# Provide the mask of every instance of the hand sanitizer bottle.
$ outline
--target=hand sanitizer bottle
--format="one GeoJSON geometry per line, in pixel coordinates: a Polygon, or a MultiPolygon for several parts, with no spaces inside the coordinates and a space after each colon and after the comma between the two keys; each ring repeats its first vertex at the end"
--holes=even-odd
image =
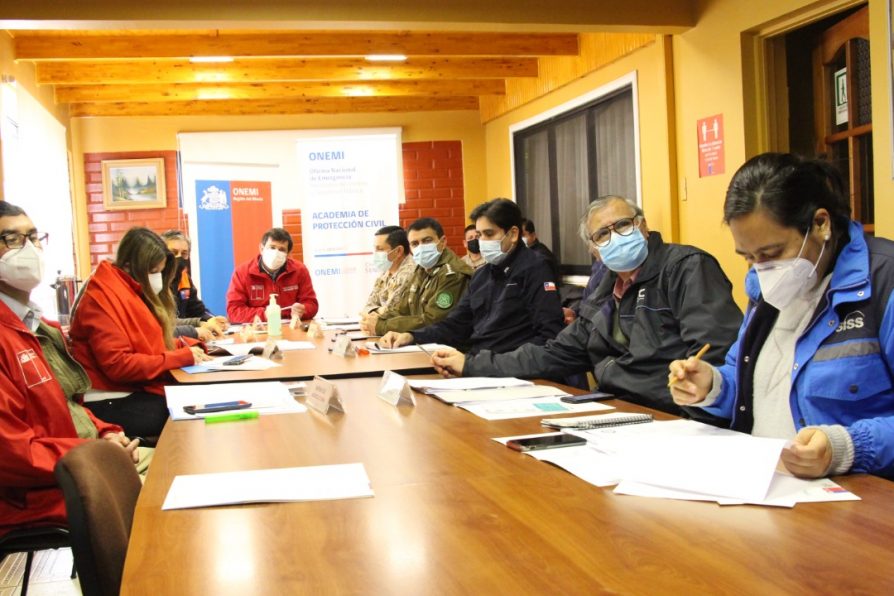
{"type": "Polygon", "coordinates": [[[265,317],[266,315],[268,336],[273,337],[278,337],[282,335],[281,315],[281,311],[276,301],[277,294],[270,294],[270,301],[265,311],[265,317]]]}

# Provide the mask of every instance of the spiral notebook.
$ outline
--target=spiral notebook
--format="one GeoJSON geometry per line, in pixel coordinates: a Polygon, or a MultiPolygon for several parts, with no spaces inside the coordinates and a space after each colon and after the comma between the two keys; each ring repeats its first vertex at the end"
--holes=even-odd
{"type": "Polygon", "coordinates": [[[625,413],[617,412],[608,414],[574,417],[545,419],[541,420],[541,425],[559,429],[587,429],[602,428],[626,425],[652,422],[653,418],[651,414],[638,413],[625,413]]]}

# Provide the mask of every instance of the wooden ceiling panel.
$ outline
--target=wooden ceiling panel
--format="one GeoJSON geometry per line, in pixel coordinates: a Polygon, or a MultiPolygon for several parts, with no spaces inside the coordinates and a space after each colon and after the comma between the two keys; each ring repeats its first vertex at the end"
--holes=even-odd
{"type": "Polygon", "coordinates": [[[132,117],[139,116],[214,116],[318,113],[323,114],[370,112],[400,112],[423,111],[478,110],[479,101],[477,97],[365,97],[331,98],[316,98],[264,100],[228,100],[210,101],[80,103],[70,104],[70,116],[75,117],[120,116],[132,117]]]}
{"type": "Polygon", "coordinates": [[[261,30],[179,29],[11,30],[17,61],[32,61],[38,84],[54,86],[56,102],[69,104],[72,117],[278,114],[442,110],[481,110],[481,106],[501,105],[508,86],[537,79],[541,60],[576,60],[582,51],[582,37],[576,33],[524,33],[517,30],[471,31],[368,30],[358,29],[261,30]],[[402,61],[371,61],[364,58],[372,54],[399,54],[407,57],[402,61]],[[200,63],[195,58],[227,57],[230,62],[200,63]]]}
{"type": "Polygon", "coordinates": [[[379,63],[346,58],[280,59],[242,59],[222,64],[198,64],[183,60],[140,60],[53,62],[36,62],[38,84],[120,84],[227,83],[306,81],[361,81],[415,79],[472,79],[518,77],[532,77],[537,75],[537,58],[464,58],[416,58],[398,63],[379,63]]]}
{"type": "Polygon", "coordinates": [[[385,97],[402,96],[463,97],[487,95],[501,95],[505,93],[505,81],[501,79],[461,80],[413,80],[335,83],[337,82],[296,82],[282,83],[270,82],[246,84],[208,84],[140,85],[124,84],[108,85],[56,86],[55,95],[57,103],[140,102],[157,102],[238,99],[274,99],[322,97],[385,97]]]}
{"type": "Polygon", "coordinates": [[[38,36],[18,33],[14,41],[17,58],[28,60],[42,60],[174,58],[186,58],[196,56],[273,57],[342,56],[363,56],[373,54],[401,54],[409,56],[535,56],[578,55],[578,38],[577,34],[448,32],[316,31],[297,32],[233,33],[219,32],[183,35],[166,33],[147,35],[145,31],[133,36],[111,35],[76,36],[66,34],[38,36]]]}

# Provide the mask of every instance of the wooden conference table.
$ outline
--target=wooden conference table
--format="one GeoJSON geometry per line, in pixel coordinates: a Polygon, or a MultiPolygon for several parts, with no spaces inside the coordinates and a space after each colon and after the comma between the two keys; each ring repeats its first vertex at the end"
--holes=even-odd
{"type": "MultiPolygon", "coordinates": [[[[367,356],[345,357],[334,355],[329,351],[333,344],[334,332],[326,332],[324,338],[309,338],[305,332],[299,329],[293,330],[284,324],[282,339],[313,342],[317,347],[313,350],[291,350],[283,352],[282,366],[259,371],[214,372],[194,374],[187,373],[180,369],[172,371],[174,378],[180,383],[211,383],[253,380],[308,379],[318,375],[330,378],[352,377],[370,375],[381,375],[383,370],[391,370],[405,374],[432,372],[430,357],[422,352],[393,354],[372,354],[367,356]]],[[[355,346],[362,346],[366,341],[354,341],[355,346]]],[[[266,340],[267,335],[260,335],[258,341],[266,340]]]]}
{"type": "MultiPolygon", "coordinates": [[[[491,441],[492,437],[543,431],[537,418],[490,422],[422,395],[416,407],[394,407],[375,397],[378,377],[336,380],[347,413],[322,416],[314,412],[211,425],[193,421],[169,423],[162,434],[148,479],[139,499],[125,567],[123,595],[357,593],[386,594],[473,593],[734,593],[787,594],[812,592],[887,593],[894,591],[894,483],[870,476],[843,477],[836,480],[863,498],[860,502],[801,504],[792,509],[745,506],[721,507],[715,504],[620,496],[491,441]],[[175,475],[354,462],[364,463],[376,496],[368,499],[235,506],[163,512],[160,508],[175,475]]],[[[643,409],[616,401],[627,411],[643,409]]]]}

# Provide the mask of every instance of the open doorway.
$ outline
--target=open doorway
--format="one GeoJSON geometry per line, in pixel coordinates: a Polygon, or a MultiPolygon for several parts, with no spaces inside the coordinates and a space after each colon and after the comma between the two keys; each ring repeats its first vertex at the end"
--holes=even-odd
{"type": "Polygon", "coordinates": [[[791,152],[807,156],[824,158],[834,163],[843,174],[850,194],[853,218],[863,223],[867,233],[873,233],[875,216],[873,189],[870,47],[868,5],[863,3],[834,14],[820,16],[809,22],[802,21],[780,32],[762,36],[765,47],[764,57],[768,90],[765,96],[770,114],[769,125],[769,145],[765,149],[791,152]]]}

